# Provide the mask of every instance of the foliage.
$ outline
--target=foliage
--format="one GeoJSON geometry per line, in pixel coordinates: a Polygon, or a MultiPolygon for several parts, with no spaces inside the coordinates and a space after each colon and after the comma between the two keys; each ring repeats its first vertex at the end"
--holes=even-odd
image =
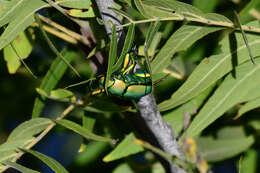
{"type": "Polygon", "coordinates": [[[29,157],[35,157],[40,160],[55,172],[80,172],[88,170],[98,172],[164,172],[162,167],[157,167],[158,161],[151,151],[185,168],[187,172],[205,172],[208,167],[214,171],[215,165],[229,159],[237,163],[242,172],[253,173],[257,171],[257,157],[260,121],[258,117],[260,102],[260,54],[260,3],[256,0],[248,2],[240,1],[219,1],[193,0],[191,4],[172,0],[118,0],[112,9],[123,17],[123,24],[119,26],[113,25],[112,37],[110,41],[101,21],[96,2],[89,0],[58,0],[54,1],[32,0],[0,0],[0,49],[2,57],[0,63],[1,68],[0,101],[1,107],[0,144],[0,173],[10,168],[23,172],[44,172],[39,163],[29,157]],[[166,121],[172,127],[185,154],[186,162],[168,154],[143,141],[138,140],[130,122],[126,118],[130,112],[138,112],[133,101],[103,93],[92,96],[88,85],[100,75],[106,76],[105,89],[109,84],[110,76],[121,68],[125,56],[135,43],[138,48],[139,63],[151,72],[154,85],[153,92],[158,104],[158,108],[166,121]],[[47,143],[52,143],[46,134],[56,136],[66,134],[70,140],[65,140],[54,146],[57,151],[65,150],[62,156],[53,158],[56,151],[45,153],[38,143],[46,139],[47,143]],[[120,41],[115,38],[118,29],[124,29],[127,33],[124,45],[119,45],[120,41]],[[241,23],[237,23],[231,8],[238,12],[241,23]],[[250,53],[254,57],[255,65],[250,61],[250,53]],[[36,22],[35,14],[39,15],[40,22],[36,22]],[[33,164],[26,164],[25,160],[30,160],[33,164]],[[118,47],[122,47],[122,51],[117,51],[118,47]],[[239,156],[243,157],[240,164],[239,156]]]}

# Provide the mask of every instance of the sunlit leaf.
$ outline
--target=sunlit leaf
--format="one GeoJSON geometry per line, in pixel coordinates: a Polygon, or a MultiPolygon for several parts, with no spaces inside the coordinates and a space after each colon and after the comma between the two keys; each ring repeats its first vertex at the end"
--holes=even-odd
{"type": "MultiPolygon", "coordinates": [[[[208,101],[204,106],[196,117],[195,117],[187,131],[187,136],[193,136],[197,135],[210,124],[225,113],[229,109],[236,104],[240,102],[241,98],[242,98],[247,94],[249,90],[253,89],[257,85],[259,85],[260,81],[259,74],[260,76],[260,65],[254,65],[250,62],[247,62],[237,67],[233,72],[233,73],[229,74],[225,79],[217,90],[216,90],[214,94],[208,101]]],[[[260,58],[256,59],[256,63],[260,63],[260,58]]]]}
{"type": "Polygon", "coordinates": [[[28,57],[32,50],[32,46],[25,34],[23,31],[18,37],[7,46],[5,47],[3,51],[4,55],[4,58],[7,63],[8,70],[11,74],[15,73],[21,64],[20,59],[24,59],[28,57]],[[17,55],[18,53],[19,57],[17,55]]]}
{"type": "MultiPolygon", "coordinates": [[[[218,80],[233,69],[235,65],[239,65],[249,59],[248,51],[245,44],[241,34],[236,32],[234,35],[232,34],[228,37],[226,37],[220,42],[223,53],[206,58],[201,62],[189,77],[187,81],[173,94],[170,100],[160,104],[161,109],[166,109],[169,104],[171,108],[175,107],[187,101],[195,96],[210,86],[210,85],[218,80]],[[230,40],[233,40],[231,44],[230,45],[230,40]]],[[[257,57],[259,54],[260,41],[260,37],[256,35],[252,34],[247,34],[248,42],[254,56],[257,57]]],[[[252,27],[259,24],[255,22],[250,24],[252,27]]]]}

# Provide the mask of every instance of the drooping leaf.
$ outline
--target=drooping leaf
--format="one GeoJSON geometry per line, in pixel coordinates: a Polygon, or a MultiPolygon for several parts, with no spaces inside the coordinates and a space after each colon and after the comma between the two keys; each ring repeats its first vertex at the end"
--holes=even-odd
{"type": "MultiPolygon", "coordinates": [[[[228,37],[226,37],[221,41],[222,53],[218,55],[214,55],[210,57],[203,60],[197,67],[189,77],[187,81],[174,93],[169,101],[164,102],[160,105],[161,109],[167,108],[168,106],[172,108],[177,106],[189,100],[207,88],[212,84],[229,72],[234,68],[234,66],[238,65],[244,62],[249,59],[248,52],[246,46],[242,37],[240,33],[235,33],[234,35],[232,34],[228,37]]],[[[259,56],[260,36],[252,34],[247,34],[248,42],[254,56],[255,57],[259,56]]],[[[256,22],[248,24],[251,26],[259,25],[256,22]]]]}
{"type": "MultiPolygon", "coordinates": [[[[232,72],[227,76],[220,86],[211,97],[201,110],[197,116],[195,117],[187,131],[187,136],[193,136],[197,135],[204,129],[218,118],[223,115],[226,111],[236,104],[240,102],[241,98],[242,98],[247,94],[249,90],[253,89],[255,86],[259,85],[260,81],[259,74],[260,76],[260,65],[254,65],[250,62],[247,62],[241,65],[240,65],[232,72]],[[235,72],[235,77],[233,76],[235,72]]],[[[260,58],[256,59],[256,63],[260,63],[260,58]]]]}
{"type": "Polygon", "coordinates": [[[104,157],[103,160],[106,162],[108,162],[123,158],[133,154],[135,154],[144,150],[141,146],[134,143],[133,144],[133,139],[135,139],[135,137],[133,133],[131,133],[125,137],[116,147],[116,148],[112,150],[109,154],[104,157]]]}
{"type": "Polygon", "coordinates": [[[20,59],[24,59],[28,57],[32,50],[32,46],[29,41],[24,32],[22,32],[18,37],[7,46],[6,46],[3,51],[4,54],[4,58],[7,63],[8,70],[10,74],[14,74],[17,70],[21,64],[20,59]]]}
{"type": "MultiPolygon", "coordinates": [[[[46,74],[39,88],[44,91],[49,95],[51,90],[55,87],[64,74],[68,66],[65,64],[61,58],[57,57],[52,64],[50,68],[46,74]]],[[[35,101],[32,116],[34,118],[39,117],[41,112],[44,107],[46,99],[46,97],[40,96],[38,96],[35,101]]],[[[65,49],[60,53],[68,60],[66,61],[71,62],[73,58],[75,58],[77,54],[73,51],[70,51],[66,49],[65,49]]]]}
{"type": "Polygon", "coordinates": [[[130,50],[132,46],[134,40],[135,32],[135,25],[133,24],[131,24],[128,29],[128,30],[125,41],[123,48],[123,49],[120,56],[117,61],[116,64],[113,65],[113,69],[112,71],[114,72],[120,69],[123,63],[124,59],[126,55],[130,50]]]}
{"type": "MultiPolygon", "coordinates": [[[[0,145],[0,163],[1,163],[8,161],[16,161],[17,158],[16,157],[18,153],[19,149],[24,148],[31,144],[31,143],[34,139],[33,137],[29,136],[26,137],[22,136],[21,138],[17,138],[10,140],[12,141],[7,141],[4,143],[0,145]]],[[[3,170],[5,170],[7,166],[5,165],[1,166],[1,164],[0,165],[0,171],[3,170]]]]}
{"type": "Polygon", "coordinates": [[[209,138],[198,138],[196,141],[198,145],[203,158],[211,162],[219,161],[227,159],[237,155],[242,152],[247,150],[254,142],[254,140],[253,136],[251,136],[244,138],[232,139],[220,140],[216,140],[209,138]]]}
{"type": "Polygon", "coordinates": [[[107,90],[107,89],[111,75],[112,75],[112,69],[117,57],[117,44],[116,31],[116,27],[114,24],[112,28],[112,33],[110,45],[109,56],[108,63],[107,72],[105,80],[105,85],[104,83],[105,87],[106,93],[108,93],[107,90]]]}
{"type": "Polygon", "coordinates": [[[63,119],[64,120],[57,120],[55,121],[56,123],[65,127],[79,134],[87,139],[91,139],[93,140],[105,142],[109,142],[113,144],[117,142],[113,139],[112,139],[105,137],[99,136],[94,134],[87,129],[86,129],[79,125],[71,121],[63,119]]]}
{"type": "Polygon", "coordinates": [[[160,28],[161,24],[159,21],[154,22],[156,23],[151,23],[146,37],[144,49],[145,58],[146,66],[148,70],[149,73],[152,73],[149,57],[149,55],[148,51],[154,38],[156,34],[160,28]]]}
{"type": "Polygon", "coordinates": [[[39,159],[47,165],[56,173],[69,173],[61,164],[52,158],[36,151],[32,150],[23,150],[26,151],[26,152],[31,154],[39,159]]]}

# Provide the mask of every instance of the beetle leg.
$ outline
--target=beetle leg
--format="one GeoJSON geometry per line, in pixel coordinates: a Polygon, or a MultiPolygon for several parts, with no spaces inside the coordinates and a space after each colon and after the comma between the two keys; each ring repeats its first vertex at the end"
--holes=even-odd
{"type": "Polygon", "coordinates": [[[123,70],[122,68],[123,75],[130,71],[135,67],[136,63],[133,55],[131,55],[128,53],[125,58],[124,65],[123,70]],[[130,61],[130,57],[131,59],[131,64],[129,67],[128,65],[130,61]]]}

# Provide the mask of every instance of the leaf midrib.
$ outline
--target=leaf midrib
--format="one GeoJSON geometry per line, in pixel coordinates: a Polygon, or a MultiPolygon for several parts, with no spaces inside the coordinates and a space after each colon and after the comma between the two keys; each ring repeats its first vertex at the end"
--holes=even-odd
{"type": "Polygon", "coordinates": [[[1,21],[2,20],[12,12],[22,3],[27,1],[26,0],[22,0],[20,1],[16,4],[9,10],[8,10],[6,14],[0,18],[0,23],[1,21]]]}
{"type": "MultiPolygon", "coordinates": [[[[227,55],[223,57],[223,59],[219,61],[220,62],[216,64],[206,75],[201,78],[201,80],[198,80],[200,81],[196,83],[191,89],[180,96],[180,97],[175,100],[178,100],[174,102],[177,103],[180,99],[181,101],[183,97],[184,98],[194,90],[194,88],[198,88],[196,87],[201,84],[204,80],[206,77],[207,79],[209,75],[213,72],[214,72],[215,69],[222,64],[222,62],[226,60],[229,57],[233,55],[233,54],[246,47],[246,45],[242,46],[234,51],[230,54],[227,55]]],[[[260,42],[260,40],[255,40],[257,41],[251,42],[252,43],[248,45],[251,45],[256,44],[260,42]]],[[[163,107],[162,108],[163,110],[163,107]]]]}
{"type": "Polygon", "coordinates": [[[240,86],[240,84],[245,80],[249,78],[247,77],[254,73],[258,70],[259,70],[260,66],[258,66],[260,65],[256,66],[256,68],[255,68],[250,72],[245,75],[242,79],[238,81],[239,82],[235,84],[237,85],[233,85],[235,86],[231,88],[224,97],[223,96],[215,107],[214,105],[214,108],[203,117],[203,119],[198,122],[196,126],[194,126],[193,130],[194,128],[193,132],[195,131],[196,133],[196,129],[197,129],[199,125],[200,127],[202,123],[203,124],[205,119],[209,119],[207,118],[210,117],[211,114],[221,105],[225,102],[226,98],[230,96],[236,88],[240,86]]]}

